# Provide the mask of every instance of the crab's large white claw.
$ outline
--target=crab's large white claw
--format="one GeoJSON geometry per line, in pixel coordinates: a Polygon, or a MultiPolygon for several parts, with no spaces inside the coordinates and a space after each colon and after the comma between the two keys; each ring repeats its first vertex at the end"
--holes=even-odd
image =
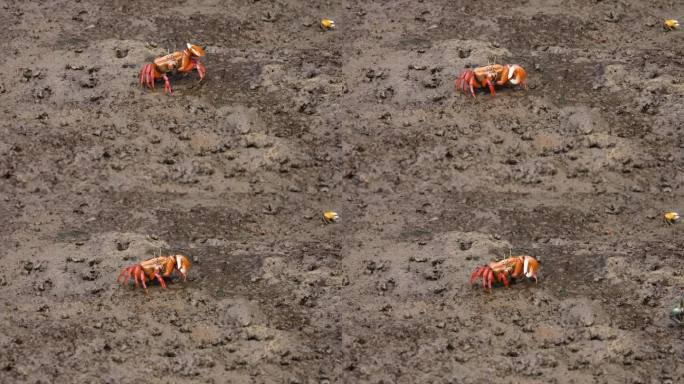
{"type": "Polygon", "coordinates": [[[508,79],[511,84],[516,85],[521,84],[519,83],[525,82],[524,81],[526,77],[526,72],[520,65],[514,64],[509,67],[508,74],[508,79]]]}
{"type": "Polygon", "coordinates": [[[203,57],[205,54],[204,50],[199,46],[188,43],[186,43],[187,45],[187,49],[194,55],[199,57],[203,57]]]}

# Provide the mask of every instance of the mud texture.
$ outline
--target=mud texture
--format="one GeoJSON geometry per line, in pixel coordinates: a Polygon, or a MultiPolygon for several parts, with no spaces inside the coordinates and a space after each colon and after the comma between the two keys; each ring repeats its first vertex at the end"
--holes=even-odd
{"type": "Polygon", "coordinates": [[[684,209],[684,83],[684,33],[663,31],[660,24],[665,17],[684,17],[681,1],[600,0],[440,1],[176,1],[159,8],[142,1],[22,1],[0,0],[2,68],[0,82],[0,377],[2,383],[564,383],[684,383],[684,328],[672,327],[667,315],[684,289],[684,228],[663,223],[662,212],[684,209]],[[206,47],[207,80],[199,84],[197,73],[172,76],[173,97],[137,86],[140,65],[170,51],[182,49],[187,41],[206,47]],[[153,282],[147,295],[131,286],[118,287],[113,283],[121,268],[160,253],[186,253],[194,262],[187,284],[174,280],[166,291],[153,282]],[[495,98],[481,92],[476,99],[454,92],[454,81],[462,68],[491,63],[521,63],[528,71],[529,90],[500,89],[495,98]],[[524,281],[488,294],[466,282],[474,267],[510,254],[532,254],[542,261],[539,284],[524,281]],[[322,16],[336,20],[339,29],[323,33],[316,24],[322,16]],[[326,226],[319,218],[324,210],[338,211],[342,221],[326,226]]]}

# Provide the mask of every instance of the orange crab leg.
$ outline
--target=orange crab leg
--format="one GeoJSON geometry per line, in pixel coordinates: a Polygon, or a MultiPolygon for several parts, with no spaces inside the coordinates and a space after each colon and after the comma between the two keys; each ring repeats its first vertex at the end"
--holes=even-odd
{"type": "Polygon", "coordinates": [[[198,60],[195,60],[195,66],[200,77],[200,81],[202,81],[204,79],[206,72],[205,66],[198,60]]]}
{"type": "Polygon", "coordinates": [[[456,87],[458,91],[460,87],[460,91],[464,93],[467,93],[467,88],[473,75],[473,73],[471,70],[467,70],[462,72],[456,81],[456,87]]]}
{"type": "Polygon", "coordinates": [[[503,272],[501,275],[500,273],[501,280],[502,280],[505,287],[508,287],[509,283],[507,279],[505,274],[503,272]]]}
{"type": "Polygon", "coordinates": [[[143,86],[149,86],[148,83],[148,79],[149,67],[153,64],[146,64],[141,71],[140,78],[140,85],[143,86]]]}
{"type": "Polygon", "coordinates": [[[495,92],[494,87],[489,78],[487,78],[484,83],[484,84],[488,86],[491,94],[493,98],[495,96],[495,92]]]}
{"type": "Polygon", "coordinates": [[[163,278],[162,277],[156,269],[154,272],[154,277],[156,277],[160,284],[161,284],[162,288],[166,289],[166,285],[163,278]]]}
{"type": "Polygon", "coordinates": [[[146,292],[147,294],[146,277],[144,272],[141,267],[139,276],[141,281],[142,285],[146,292]]]}
{"type": "Polygon", "coordinates": [[[136,288],[139,286],[139,272],[137,269],[138,266],[133,266],[131,270],[130,275],[132,275],[134,279],[134,281],[136,288]]]}
{"type": "Polygon", "coordinates": [[[168,78],[166,74],[163,74],[162,77],[164,81],[164,92],[166,93],[170,93],[168,94],[173,95],[173,92],[168,78]]]}
{"type": "Polygon", "coordinates": [[[150,71],[153,70],[154,64],[149,63],[144,65],[141,71],[140,76],[140,85],[144,87],[145,86],[152,88],[153,86],[153,82],[151,85],[150,78],[150,71]]]}
{"type": "Polygon", "coordinates": [[[465,77],[468,72],[467,71],[463,71],[458,77],[455,82],[455,86],[457,91],[461,90],[459,91],[463,92],[464,91],[463,87],[462,87],[465,80],[465,77]]]}
{"type": "Polygon", "coordinates": [[[493,270],[490,269],[488,272],[488,288],[490,291],[492,287],[492,283],[494,278],[494,274],[493,270]]]}
{"type": "Polygon", "coordinates": [[[471,275],[470,282],[471,286],[481,274],[482,276],[482,274],[484,267],[479,267],[475,269],[475,270],[471,275]]]}
{"type": "MultiPolygon", "coordinates": [[[[128,268],[123,268],[116,280],[116,284],[117,282],[118,284],[122,277],[124,277],[128,271],[128,268]]],[[[127,277],[126,280],[125,279],[124,284],[128,279],[127,277]]]]}
{"type": "Polygon", "coordinates": [[[472,82],[474,79],[474,74],[472,71],[468,71],[465,76],[464,78],[463,87],[463,91],[466,95],[468,91],[468,87],[470,87],[472,90],[472,82]]]}
{"type": "Polygon", "coordinates": [[[148,82],[153,90],[155,87],[155,85],[156,75],[154,66],[150,66],[149,71],[148,78],[148,82]]]}
{"type": "Polygon", "coordinates": [[[479,87],[476,82],[476,80],[473,76],[470,81],[470,91],[472,96],[475,97],[476,97],[474,92],[474,88],[473,87],[479,88],[479,87]]]}

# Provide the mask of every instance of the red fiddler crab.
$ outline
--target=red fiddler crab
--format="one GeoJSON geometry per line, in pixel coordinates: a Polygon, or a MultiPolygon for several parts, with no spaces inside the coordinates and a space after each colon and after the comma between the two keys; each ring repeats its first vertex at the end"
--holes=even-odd
{"type": "Polygon", "coordinates": [[[119,275],[116,281],[118,283],[124,276],[125,278],[121,285],[125,285],[132,276],[137,288],[140,281],[147,294],[146,278],[150,278],[150,282],[156,278],[162,287],[167,288],[163,277],[169,277],[173,271],[177,271],[186,282],[187,276],[190,266],[190,262],[185,255],[174,255],[170,256],[163,256],[152,258],[124,268],[119,275]]]}
{"type": "Polygon", "coordinates": [[[516,279],[523,276],[532,279],[537,283],[537,271],[539,267],[539,262],[532,256],[523,255],[521,256],[515,256],[504,259],[500,261],[496,261],[476,268],[471,275],[470,282],[471,286],[480,276],[482,279],[482,287],[491,290],[494,279],[503,283],[505,287],[508,287],[509,279],[516,279]]]}
{"type": "Polygon", "coordinates": [[[196,68],[200,77],[200,81],[204,79],[206,71],[204,66],[199,59],[205,55],[204,51],[201,47],[187,43],[186,50],[174,52],[165,56],[155,59],[153,63],[149,63],[144,65],[140,72],[139,79],[141,86],[146,86],[151,89],[154,89],[156,80],[162,78],[164,81],[164,91],[171,95],[173,94],[169,80],[166,74],[172,71],[183,72],[189,72],[196,68]]]}
{"type": "Polygon", "coordinates": [[[472,96],[475,97],[474,89],[488,87],[492,96],[495,96],[495,92],[494,85],[502,86],[508,84],[515,85],[519,85],[525,89],[528,89],[525,81],[526,77],[526,72],[519,64],[495,64],[490,65],[466,70],[461,73],[455,82],[456,88],[467,94],[469,89],[472,96]]]}

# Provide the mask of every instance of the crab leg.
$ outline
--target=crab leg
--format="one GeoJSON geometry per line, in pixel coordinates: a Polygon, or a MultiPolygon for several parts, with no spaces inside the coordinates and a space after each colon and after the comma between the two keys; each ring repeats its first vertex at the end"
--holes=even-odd
{"type": "Polygon", "coordinates": [[[490,269],[488,272],[487,281],[488,279],[488,288],[491,292],[492,284],[492,283],[494,279],[494,274],[493,270],[490,269]]]}
{"type": "Polygon", "coordinates": [[[508,287],[509,285],[508,279],[506,277],[505,273],[501,273],[500,275],[499,273],[500,281],[502,281],[505,287],[508,287]]]}
{"type": "Polygon", "coordinates": [[[467,94],[468,87],[472,78],[472,73],[470,72],[466,72],[463,79],[462,86],[462,92],[467,94]]]}
{"type": "Polygon", "coordinates": [[[464,91],[462,86],[465,81],[465,77],[467,73],[467,71],[465,71],[460,74],[455,82],[456,90],[459,91],[459,89],[462,93],[464,91]]]}
{"type": "Polygon", "coordinates": [[[140,72],[139,77],[139,83],[141,87],[144,85],[144,74],[146,66],[147,65],[144,65],[140,72]]]}
{"type": "Polygon", "coordinates": [[[140,73],[140,85],[143,87],[148,86],[148,76],[149,68],[150,64],[145,64],[142,69],[140,73]]]}
{"type": "Polygon", "coordinates": [[[166,288],[166,284],[165,284],[164,280],[157,270],[155,270],[154,275],[157,279],[161,285],[164,289],[166,288]]]}
{"type": "Polygon", "coordinates": [[[206,72],[205,67],[201,62],[197,60],[193,60],[195,68],[196,68],[198,73],[200,77],[200,81],[202,81],[204,79],[205,75],[206,72]]]}
{"type": "Polygon", "coordinates": [[[138,265],[137,265],[133,267],[132,266],[131,275],[133,275],[136,288],[138,288],[139,284],[139,278],[141,273],[142,275],[142,268],[138,265]]]}
{"type": "Polygon", "coordinates": [[[472,71],[469,71],[465,73],[463,84],[463,93],[465,93],[467,94],[468,87],[473,79],[474,75],[472,71]]]}
{"type": "Polygon", "coordinates": [[[155,70],[153,66],[150,66],[149,71],[148,80],[151,87],[153,90],[155,87],[155,70]]]}
{"type": "Polygon", "coordinates": [[[482,273],[484,267],[477,267],[474,272],[471,275],[470,282],[471,286],[482,273]]]}
{"type": "Polygon", "coordinates": [[[168,94],[173,95],[173,92],[168,78],[166,74],[162,75],[162,76],[164,80],[164,91],[170,93],[168,94]]]}
{"type": "Polygon", "coordinates": [[[488,86],[491,94],[493,98],[495,95],[495,91],[494,87],[489,78],[487,78],[484,84],[488,86]]]}
{"type": "MultiPolygon", "coordinates": [[[[123,268],[116,280],[116,283],[120,283],[119,282],[122,278],[128,272],[128,268],[123,268]]],[[[129,279],[127,279],[122,283],[124,283],[129,279]]]]}
{"type": "Polygon", "coordinates": [[[146,293],[147,293],[147,289],[146,282],[145,283],[146,277],[144,272],[141,268],[139,276],[142,283],[143,288],[144,288],[146,293]]]}

